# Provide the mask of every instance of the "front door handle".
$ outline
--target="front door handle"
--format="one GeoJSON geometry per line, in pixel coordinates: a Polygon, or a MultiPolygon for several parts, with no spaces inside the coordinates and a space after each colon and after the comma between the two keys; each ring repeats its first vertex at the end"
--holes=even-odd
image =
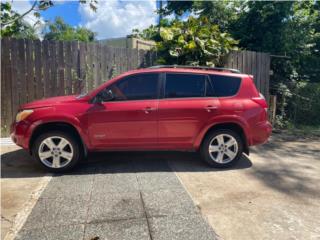
{"type": "Polygon", "coordinates": [[[213,106],[209,105],[205,107],[205,109],[208,113],[209,112],[219,109],[218,108],[217,106],[213,106]]]}
{"type": "Polygon", "coordinates": [[[156,109],[157,108],[147,107],[142,110],[147,114],[148,114],[152,111],[155,111],[156,109]]]}

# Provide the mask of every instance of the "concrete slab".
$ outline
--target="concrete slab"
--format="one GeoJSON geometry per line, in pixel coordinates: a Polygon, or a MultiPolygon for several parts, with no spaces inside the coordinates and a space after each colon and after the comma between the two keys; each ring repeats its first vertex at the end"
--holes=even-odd
{"type": "Polygon", "coordinates": [[[177,215],[186,214],[186,215],[198,213],[198,211],[188,194],[184,189],[180,188],[181,189],[175,189],[155,191],[142,192],[142,195],[146,211],[148,217],[164,216],[173,215],[177,215]]]}
{"type": "MultiPolygon", "coordinates": [[[[102,162],[85,163],[73,172],[65,175],[55,175],[32,210],[17,239],[86,239],[90,240],[96,237],[100,239],[151,239],[152,233],[147,216],[152,217],[157,224],[157,217],[170,215],[181,216],[177,219],[187,219],[189,215],[193,215],[198,212],[190,197],[168,165],[162,154],[159,158],[152,159],[156,154],[141,153],[141,160],[138,154],[124,153],[115,154],[111,153],[110,158],[104,159],[106,153],[102,153],[102,162]],[[131,160],[136,159],[136,163],[131,160]]],[[[192,220],[193,224],[187,222],[186,224],[194,229],[198,228],[202,229],[205,222],[198,214],[198,220],[192,220]],[[201,218],[204,223],[199,223],[201,218]]],[[[159,225],[155,224],[155,230],[158,235],[157,229],[165,227],[160,220],[159,225]]],[[[166,226],[166,231],[170,235],[172,231],[172,226],[166,226]]],[[[179,239],[184,240],[184,235],[177,235],[179,239]]],[[[209,234],[208,238],[215,239],[209,234]]],[[[191,228],[186,231],[193,231],[191,228]]]]}
{"type": "Polygon", "coordinates": [[[107,222],[96,224],[89,224],[86,226],[84,240],[89,240],[94,239],[105,240],[109,239],[116,240],[151,240],[149,236],[149,232],[146,220],[144,219],[132,219],[130,220],[126,220],[107,222]]]}
{"type": "Polygon", "coordinates": [[[150,227],[152,235],[152,240],[169,240],[167,239],[174,240],[208,240],[219,239],[210,226],[207,222],[205,222],[201,216],[197,214],[193,215],[192,213],[187,215],[174,215],[162,217],[151,218],[149,219],[150,223],[150,227]]]}
{"type": "Polygon", "coordinates": [[[71,225],[85,223],[88,210],[88,196],[78,195],[77,197],[47,198],[40,198],[35,206],[32,211],[22,229],[29,229],[49,227],[55,226],[66,225],[71,225]]]}
{"type": "Polygon", "coordinates": [[[50,227],[42,228],[38,229],[26,230],[25,229],[19,232],[15,239],[16,240],[69,240],[78,240],[82,239],[83,234],[84,230],[84,225],[70,225],[68,226],[50,227]]]}
{"type": "Polygon", "coordinates": [[[93,195],[90,202],[89,207],[88,217],[87,221],[90,223],[94,222],[98,222],[110,220],[121,220],[141,218],[145,217],[144,211],[140,197],[140,192],[131,193],[113,194],[110,193],[103,196],[101,195],[93,195]]]}
{"type": "Polygon", "coordinates": [[[78,175],[73,175],[55,176],[52,179],[49,186],[46,188],[42,194],[42,197],[47,198],[74,198],[80,195],[83,195],[89,197],[91,191],[94,178],[94,175],[88,174],[84,174],[80,175],[76,174],[78,175]]]}
{"type": "Polygon", "coordinates": [[[108,174],[97,174],[96,173],[94,182],[93,195],[95,196],[97,195],[102,196],[111,193],[113,193],[120,194],[118,193],[136,192],[139,190],[136,174],[132,173],[112,173],[108,174]]]}
{"type": "Polygon", "coordinates": [[[156,190],[167,189],[181,189],[181,184],[176,176],[170,172],[138,172],[137,175],[137,179],[139,184],[139,188],[144,191],[156,190]]]}

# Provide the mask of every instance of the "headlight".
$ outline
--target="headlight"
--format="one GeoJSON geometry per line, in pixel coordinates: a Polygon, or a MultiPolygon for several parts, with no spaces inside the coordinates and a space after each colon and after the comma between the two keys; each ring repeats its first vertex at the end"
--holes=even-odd
{"type": "Polygon", "coordinates": [[[23,110],[19,112],[18,112],[16,116],[16,122],[19,122],[25,119],[31,114],[33,113],[33,110],[23,110]]]}

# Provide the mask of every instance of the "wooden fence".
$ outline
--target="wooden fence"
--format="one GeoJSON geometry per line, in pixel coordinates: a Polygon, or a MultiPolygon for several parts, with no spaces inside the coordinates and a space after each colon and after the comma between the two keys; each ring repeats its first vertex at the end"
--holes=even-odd
{"type": "MultiPolygon", "coordinates": [[[[74,41],[69,42],[59,41],[46,41],[3,38],[1,41],[1,132],[3,136],[8,134],[10,124],[14,118],[18,109],[19,105],[38,99],[54,96],[62,95],[77,94],[83,91],[88,91],[98,86],[105,81],[113,77],[129,70],[155,65],[157,57],[156,52],[133,49],[125,49],[109,47],[100,43],[86,43],[74,41]]],[[[269,55],[265,53],[259,53],[247,51],[233,52],[225,59],[225,66],[241,70],[242,72],[254,75],[256,84],[259,89],[264,95],[268,96],[270,59],[269,55]]]]}

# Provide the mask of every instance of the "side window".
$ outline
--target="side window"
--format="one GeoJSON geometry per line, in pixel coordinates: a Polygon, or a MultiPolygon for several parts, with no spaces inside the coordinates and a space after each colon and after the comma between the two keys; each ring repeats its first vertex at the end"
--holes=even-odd
{"type": "Polygon", "coordinates": [[[224,76],[218,75],[210,75],[211,83],[213,87],[213,96],[218,97],[232,96],[236,94],[237,93],[240,86],[241,80],[241,78],[235,77],[224,76]]]}
{"type": "Polygon", "coordinates": [[[168,98],[176,98],[199,97],[204,97],[205,95],[206,83],[206,76],[204,75],[188,74],[177,74],[167,73],[166,75],[165,92],[165,97],[168,98]]]}
{"type": "Polygon", "coordinates": [[[125,79],[120,80],[106,89],[107,93],[111,91],[113,101],[136,100],[152,99],[156,99],[158,95],[158,83],[159,75],[155,73],[148,73],[142,74],[133,75],[123,78],[125,79]]]}
{"type": "Polygon", "coordinates": [[[207,77],[206,80],[206,95],[207,97],[211,97],[214,96],[214,93],[212,84],[209,77],[207,77]]]}

